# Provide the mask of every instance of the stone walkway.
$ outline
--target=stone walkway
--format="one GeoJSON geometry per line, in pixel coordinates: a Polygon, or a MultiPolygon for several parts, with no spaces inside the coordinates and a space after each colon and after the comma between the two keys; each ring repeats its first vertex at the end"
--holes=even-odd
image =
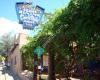
{"type": "Polygon", "coordinates": [[[10,69],[7,69],[7,67],[2,65],[0,65],[0,80],[20,80],[18,76],[13,73],[10,69]]]}

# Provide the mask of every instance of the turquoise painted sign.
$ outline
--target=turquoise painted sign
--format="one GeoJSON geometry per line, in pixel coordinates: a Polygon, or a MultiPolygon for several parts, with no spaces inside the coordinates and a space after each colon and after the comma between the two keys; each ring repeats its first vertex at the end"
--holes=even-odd
{"type": "Polygon", "coordinates": [[[34,52],[38,55],[38,58],[42,57],[40,56],[43,55],[44,51],[44,48],[43,48],[39,46],[37,47],[36,48],[34,52]]]}

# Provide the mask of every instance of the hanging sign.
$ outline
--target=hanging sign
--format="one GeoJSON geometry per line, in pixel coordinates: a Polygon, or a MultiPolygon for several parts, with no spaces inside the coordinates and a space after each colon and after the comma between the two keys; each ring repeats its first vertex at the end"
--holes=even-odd
{"type": "Polygon", "coordinates": [[[38,5],[33,7],[32,4],[33,3],[31,3],[17,2],[16,5],[16,10],[19,21],[19,23],[23,25],[23,29],[34,29],[35,26],[39,26],[38,25],[40,22],[44,13],[44,9],[39,6],[38,5]]]}
{"type": "Polygon", "coordinates": [[[39,57],[40,59],[42,54],[43,56],[44,50],[42,47],[38,46],[35,50],[34,52],[36,52],[34,53],[38,55],[38,59],[39,57]]]}

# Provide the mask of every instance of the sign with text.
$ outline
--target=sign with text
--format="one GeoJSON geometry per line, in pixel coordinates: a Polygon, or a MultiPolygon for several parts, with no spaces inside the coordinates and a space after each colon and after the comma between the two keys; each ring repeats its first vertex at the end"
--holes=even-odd
{"type": "Polygon", "coordinates": [[[24,29],[34,29],[35,26],[38,26],[39,22],[40,24],[40,20],[41,20],[44,13],[44,9],[39,6],[38,5],[33,7],[32,4],[33,3],[29,3],[20,2],[16,3],[16,10],[19,21],[20,24],[22,24],[24,29]]]}

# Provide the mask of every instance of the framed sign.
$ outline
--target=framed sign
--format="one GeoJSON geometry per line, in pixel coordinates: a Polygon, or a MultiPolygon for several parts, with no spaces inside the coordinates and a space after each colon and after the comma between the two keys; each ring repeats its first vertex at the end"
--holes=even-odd
{"type": "Polygon", "coordinates": [[[34,29],[35,26],[38,26],[39,22],[40,24],[40,20],[41,20],[44,13],[44,9],[39,6],[38,5],[33,7],[32,4],[33,3],[29,3],[20,2],[16,3],[16,10],[19,21],[20,24],[22,24],[24,29],[34,29]]]}

